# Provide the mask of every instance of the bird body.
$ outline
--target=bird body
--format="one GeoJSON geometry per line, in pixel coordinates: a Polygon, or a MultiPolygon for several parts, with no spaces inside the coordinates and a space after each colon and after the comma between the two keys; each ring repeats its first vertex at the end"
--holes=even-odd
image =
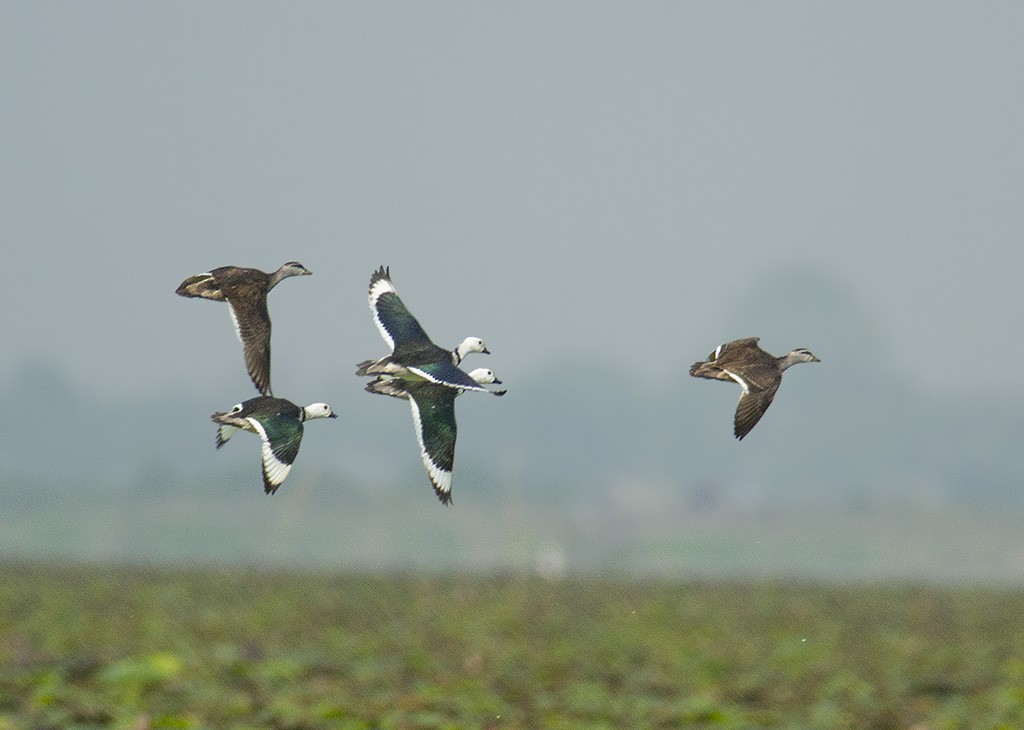
{"type": "Polygon", "coordinates": [[[210,271],[187,278],[177,288],[176,293],[181,296],[227,302],[236,334],[242,343],[247,370],[257,390],[264,396],[272,395],[270,380],[270,354],[271,322],[267,305],[267,295],[280,281],[291,276],[308,275],[312,273],[299,263],[292,261],[284,264],[275,272],[267,273],[257,269],[228,266],[216,268],[210,271]]]}
{"type": "MultiPolygon", "coordinates": [[[[412,381],[388,375],[381,375],[366,385],[366,390],[370,392],[409,400],[416,434],[424,466],[431,484],[441,502],[448,505],[451,501],[451,483],[457,430],[454,407],[455,400],[462,390],[426,381],[412,381]]],[[[501,384],[492,370],[480,368],[467,374],[479,385],[501,384]]],[[[487,392],[500,396],[505,394],[505,390],[487,392]]]]}
{"type": "Polygon", "coordinates": [[[337,418],[327,403],[315,403],[305,407],[301,407],[285,399],[266,396],[261,396],[237,404],[231,411],[212,413],[211,420],[219,425],[215,444],[219,450],[239,429],[257,433],[262,440],[262,470],[265,493],[273,494],[286,478],[297,456],[304,430],[303,423],[307,420],[319,418],[337,418]]]}
{"type": "Polygon", "coordinates": [[[471,352],[490,353],[480,338],[468,337],[450,351],[436,345],[400,299],[390,277],[389,269],[382,267],[371,276],[369,291],[369,304],[376,326],[392,352],[383,358],[359,362],[356,375],[388,375],[411,381],[426,381],[454,388],[472,390],[485,390],[458,367],[464,357],[471,352]]]}
{"type": "Polygon", "coordinates": [[[758,422],[772,402],[781,382],[783,372],[794,364],[802,362],[820,362],[819,358],[805,348],[798,348],[781,357],[776,357],[758,347],[759,337],[749,337],[722,344],[708,356],[708,360],[695,363],[690,370],[690,376],[738,382],[742,390],[734,419],[734,433],[737,439],[742,440],[758,422]]]}

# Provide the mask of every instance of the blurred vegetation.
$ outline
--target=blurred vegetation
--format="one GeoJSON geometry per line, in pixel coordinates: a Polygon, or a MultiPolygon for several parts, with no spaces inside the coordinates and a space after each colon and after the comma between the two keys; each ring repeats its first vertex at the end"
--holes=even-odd
{"type": "Polygon", "coordinates": [[[0,728],[646,728],[843,728],[1024,728],[1024,635],[1019,618],[1024,592],[994,588],[938,588],[915,585],[825,586],[816,584],[635,582],[597,578],[550,581],[522,576],[351,575],[254,571],[236,568],[146,569],[135,567],[8,564],[0,568],[0,728]]]}

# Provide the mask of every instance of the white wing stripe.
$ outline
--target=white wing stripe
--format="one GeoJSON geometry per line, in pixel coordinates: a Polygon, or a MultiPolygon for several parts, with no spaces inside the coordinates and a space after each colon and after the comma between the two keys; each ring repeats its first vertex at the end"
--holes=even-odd
{"type": "Polygon", "coordinates": [[[735,373],[729,370],[723,368],[722,371],[724,372],[731,378],[741,386],[744,395],[749,394],[749,387],[746,381],[739,376],[735,373]]]}
{"type": "Polygon", "coordinates": [[[466,385],[442,380],[415,366],[408,366],[406,369],[410,372],[430,382],[461,390],[474,390],[478,391],[489,392],[486,388],[478,386],[466,385]]]}
{"type": "Polygon", "coordinates": [[[291,465],[279,461],[274,455],[269,442],[264,442],[262,450],[264,472],[271,486],[276,487],[283,483],[290,471],[291,465]]]}
{"type": "Polygon", "coordinates": [[[417,439],[419,444],[424,465],[432,483],[438,491],[446,494],[450,493],[452,473],[442,468],[436,464],[426,450],[422,433],[422,425],[418,406],[414,398],[409,398],[417,439]]]}
{"type": "Polygon", "coordinates": [[[265,430],[260,422],[253,417],[246,418],[262,439],[262,466],[268,482],[275,487],[283,483],[292,466],[280,461],[274,454],[265,430]]]}
{"type": "Polygon", "coordinates": [[[388,292],[398,294],[390,280],[382,278],[377,280],[369,290],[369,303],[375,324],[389,348],[394,351],[394,340],[385,327],[379,316],[377,308],[377,300],[384,294],[388,292]]]}
{"type": "Polygon", "coordinates": [[[239,321],[233,306],[229,300],[228,305],[229,311],[234,327],[238,340],[242,343],[242,338],[240,326],[239,321]]]}

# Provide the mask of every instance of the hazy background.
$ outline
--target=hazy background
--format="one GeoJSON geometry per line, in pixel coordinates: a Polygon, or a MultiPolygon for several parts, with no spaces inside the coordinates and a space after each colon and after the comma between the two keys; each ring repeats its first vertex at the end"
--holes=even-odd
{"type": "Polygon", "coordinates": [[[600,570],[673,575],[733,574],[1018,581],[1024,578],[1023,422],[1019,369],[1024,172],[1023,7],[1015,3],[371,3],[6,3],[0,4],[0,228],[7,268],[0,294],[0,555],[446,569],[600,570]],[[353,363],[385,352],[365,304],[369,274],[382,263],[435,342],[452,346],[468,334],[484,337],[493,353],[466,364],[492,367],[510,389],[505,399],[461,397],[453,508],[436,502],[421,466],[407,405],[364,393],[353,363]],[[315,275],[285,282],[272,293],[274,391],[296,402],[328,401],[340,419],[310,424],[291,478],[273,498],[262,495],[256,440],[246,433],[217,454],[208,415],[254,395],[224,305],[175,297],[181,279],[226,263],[271,270],[295,258],[315,275]],[[752,335],[774,354],[809,346],[823,362],[790,371],[771,411],[742,444],[730,434],[738,388],[689,378],[687,368],[723,341],[752,335]]]}

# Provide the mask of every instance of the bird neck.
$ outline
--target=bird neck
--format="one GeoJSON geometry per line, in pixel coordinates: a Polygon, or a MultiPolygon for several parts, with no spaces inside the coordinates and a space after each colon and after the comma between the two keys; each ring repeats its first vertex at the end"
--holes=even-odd
{"type": "Polygon", "coordinates": [[[463,348],[467,347],[465,340],[463,341],[452,351],[452,356],[453,364],[457,366],[460,365],[465,356],[469,352],[465,352],[463,348]]]}
{"type": "Polygon", "coordinates": [[[282,280],[291,276],[295,275],[295,273],[292,269],[285,267],[281,267],[272,274],[270,276],[267,289],[268,291],[274,288],[282,280]]]}
{"type": "Polygon", "coordinates": [[[798,363],[807,361],[793,351],[784,356],[778,357],[777,360],[780,371],[784,371],[791,366],[798,363]]]}

